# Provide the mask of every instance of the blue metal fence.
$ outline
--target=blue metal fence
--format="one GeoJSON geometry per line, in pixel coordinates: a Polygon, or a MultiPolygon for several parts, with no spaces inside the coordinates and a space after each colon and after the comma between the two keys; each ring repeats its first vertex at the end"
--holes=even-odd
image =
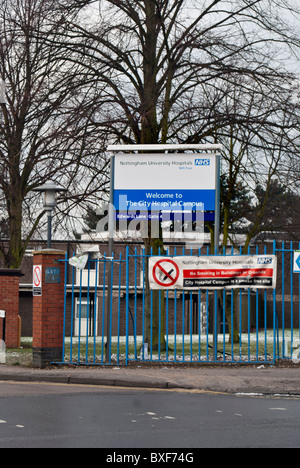
{"type": "Polygon", "coordinates": [[[278,282],[276,290],[276,311],[275,322],[276,338],[275,359],[291,359],[296,362],[299,358],[300,332],[300,303],[299,299],[300,295],[300,273],[294,273],[294,252],[300,250],[300,242],[295,243],[291,242],[287,243],[282,242],[277,245],[274,241],[274,251],[278,258],[279,267],[278,270],[278,282]]]}
{"type": "MultiPolygon", "coordinates": [[[[132,362],[199,363],[273,363],[277,359],[298,359],[300,338],[299,324],[300,316],[299,294],[300,290],[300,275],[293,272],[293,258],[295,247],[292,243],[278,245],[274,242],[260,247],[249,247],[247,254],[276,254],[278,263],[277,286],[274,290],[266,289],[208,290],[180,290],[154,291],[148,289],[148,257],[142,247],[127,248],[110,258],[104,254],[100,259],[90,257],[84,270],[79,270],[69,265],[66,257],[64,338],[62,363],[81,365],[127,365],[132,362]]],[[[171,247],[162,255],[175,257],[179,255],[211,255],[208,248],[195,251],[187,251],[182,247],[171,247]]],[[[223,251],[222,255],[241,255],[242,250],[223,251]]]]}

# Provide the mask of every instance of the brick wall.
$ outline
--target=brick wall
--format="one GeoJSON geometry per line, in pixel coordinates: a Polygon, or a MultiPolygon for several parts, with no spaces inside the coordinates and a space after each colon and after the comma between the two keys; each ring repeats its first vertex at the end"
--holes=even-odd
{"type": "Polygon", "coordinates": [[[42,269],[42,273],[41,296],[33,296],[33,365],[36,367],[45,367],[50,361],[60,361],[62,358],[63,336],[64,300],[64,263],[57,261],[65,258],[65,252],[53,250],[49,250],[39,251],[34,253],[34,265],[41,265],[42,269]],[[60,283],[46,283],[46,268],[54,268],[60,268],[60,283]]]}
{"type": "MultiPolygon", "coordinates": [[[[5,325],[5,343],[7,348],[16,348],[20,346],[20,333],[19,310],[19,284],[22,274],[20,270],[6,269],[2,269],[0,272],[0,310],[4,310],[6,312],[5,325]]],[[[2,339],[4,320],[0,318],[0,339],[2,339]]]]}

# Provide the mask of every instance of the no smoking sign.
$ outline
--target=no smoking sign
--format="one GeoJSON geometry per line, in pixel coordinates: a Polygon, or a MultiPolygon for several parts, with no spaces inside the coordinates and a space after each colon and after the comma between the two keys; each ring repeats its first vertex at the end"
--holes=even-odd
{"type": "Polygon", "coordinates": [[[164,258],[159,260],[154,263],[152,270],[152,277],[155,287],[159,286],[166,289],[175,287],[176,283],[178,280],[180,274],[180,270],[177,264],[174,260],[164,258]]]}
{"type": "Polygon", "coordinates": [[[42,266],[40,265],[34,265],[33,268],[33,296],[41,296],[42,294],[42,266]]]}

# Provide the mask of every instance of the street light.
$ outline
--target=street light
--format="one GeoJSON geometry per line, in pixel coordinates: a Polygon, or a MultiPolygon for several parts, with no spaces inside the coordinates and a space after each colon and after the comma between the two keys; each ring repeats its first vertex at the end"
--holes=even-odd
{"type": "Polygon", "coordinates": [[[59,192],[65,192],[68,190],[58,185],[52,181],[48,181],[43,185],[33,190],[33,191],[38,192],[44,192],[44,208],[47,212],[48,218],[48,229],[47,244],[47,248],[51,248],[52,240],[52,213],[57,204],[56,201],[56,194],[59,192]]]}

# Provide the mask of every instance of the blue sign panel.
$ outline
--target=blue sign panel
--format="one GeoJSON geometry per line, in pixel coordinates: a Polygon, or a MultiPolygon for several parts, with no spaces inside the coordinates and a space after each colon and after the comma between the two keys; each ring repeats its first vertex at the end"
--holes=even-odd
{"type": "Polygon", "coordinates": [[[114,195],[114,206],[117,211],[137,210],[148,211],[156,211],[177,210],[190,211],[194,210],[207,211],[215,211],[215,190],[155,190],[115,190],[114,195]]]}
{"type": "Polygon", "coordinates": [[[45,283],[53,284],[57,283],[58,284],[60,283],[61,271],[59,267],[47,267],[45,270],[45,283]]]}
{"type": "MultiPolygon", "coordinates": [[[[168,211],[161,212],[157,212],[141,211],[135,210],[137,211],[115,211],[115,219],[120,221],[125,220],[129,221],[134,220],[144,221],[146,220],[175,221],[181,219],[185,221],[194,221],[199,220],[199,217],[195,211],[191,212],[166,212],[168,211]]],[[[215,212],[204,212],[201,219],[204,221],[208,221],[213,222],[215,219],[215,212]]]]}

